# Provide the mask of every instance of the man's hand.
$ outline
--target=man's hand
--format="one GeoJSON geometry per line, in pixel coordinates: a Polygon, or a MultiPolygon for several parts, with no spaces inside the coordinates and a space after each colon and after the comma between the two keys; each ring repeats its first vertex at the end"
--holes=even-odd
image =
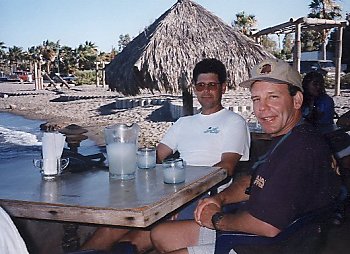
{"type": "Polygon", "coordinates": [[[211,219],[212,215],[217,212],[221,210],[221,204],[218,199],[214,198],[207,198],[200,200],[194,213],[194,216],[195,220],[199,225],[209,227],[207,228],[212,228],[211,219]]]}

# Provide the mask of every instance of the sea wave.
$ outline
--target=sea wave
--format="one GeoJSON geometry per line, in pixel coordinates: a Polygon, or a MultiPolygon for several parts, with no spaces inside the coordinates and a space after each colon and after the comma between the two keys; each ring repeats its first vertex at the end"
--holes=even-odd
{"type": "Polygon", "coordinates": [[[22,146],[39,146],[42,144],[38,139],[38,137],[34,134],[23,131],[14,130],[10,129],[0,126],[0,134],[2,137],[3,143],[9,143],[22,146]]]}

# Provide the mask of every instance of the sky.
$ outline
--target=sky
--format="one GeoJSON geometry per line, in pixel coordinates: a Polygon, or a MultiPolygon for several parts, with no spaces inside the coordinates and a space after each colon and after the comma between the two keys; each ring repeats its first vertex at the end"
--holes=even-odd
{"type": "MultiPolygon", "coordinates": [[[[47,40],[55,42],[59,41],[60,45],[68,46],[75,48],[87,41],[93,42],[100,51],[110,52],[113,47],[118,48],[119,35],[128,34],[132,37],[136,37],[143,29],[151,24],[178,0],[0,0],[0,40],[8,47],[18,46],[26,50],[30,47],[40,45],[47,40]]],[[[291,18],[299,18],[307,15],[309,11],[308,6],[312,0],[210,0],[193,0],[229,24],[235,19],[235,14],[243,11],[247,14],[255,15],[258,30],[286,22],[291,18]]],[[[338,0],[343,8],[343,14],[350,12],[350,0],[338,0]]]]}

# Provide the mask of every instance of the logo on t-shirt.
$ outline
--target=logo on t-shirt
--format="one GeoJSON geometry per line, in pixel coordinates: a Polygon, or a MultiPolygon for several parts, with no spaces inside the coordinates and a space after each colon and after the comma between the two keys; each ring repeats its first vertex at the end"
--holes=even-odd
{"type": "Polygon", "coordinates": [[[219,127],[208,127],[208,129],[203,132],[206,133],[212,133],[216,134],[220,132],[219,127]]]}
{"type": "Polygon", "coordinates": [[[254,181],[254,185],[255,185],[260,188],[263,189],[264,185],[266,180],[262,177],[259,175],[257,175],[254,181]]]}

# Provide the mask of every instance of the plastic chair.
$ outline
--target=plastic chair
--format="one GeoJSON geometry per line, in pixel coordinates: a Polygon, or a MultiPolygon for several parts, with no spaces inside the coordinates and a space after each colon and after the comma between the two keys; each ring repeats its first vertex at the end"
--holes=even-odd
{"type": "Polygon", "coordinates": [[[250,253],[298,253],[298,254],[303,253],[308,254],[313,253],[317,253],[327,230],[337,212],[338,202],[335,202],[329,206],[306,214],[295,220],[284,230],[274,237],[266,237],[248,233],[225,231],[218,231],[217,234],[215,246],[215,254],[228,254],[232,248],[234,250],[239,254],[250,253]]]}

